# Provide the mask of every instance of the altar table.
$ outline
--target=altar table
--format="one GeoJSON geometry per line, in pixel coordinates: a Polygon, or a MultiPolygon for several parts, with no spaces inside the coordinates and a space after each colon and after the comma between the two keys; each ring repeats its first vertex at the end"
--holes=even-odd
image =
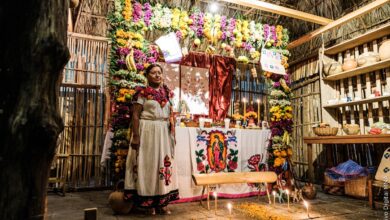
{"type": "MultiPolygon", "coordinates": [[[[176,163],[179,183],[179,188],[180,200],[177,202],[186,202],[199,200],[201,196],[202,187],[196,187],[192,180],[192,174],[206,172],[239,172],[258,171],[266,169],[266,160],[268,143],[270,136],[270,130],[234,129],[206,128],[176,127],[176,140],[175,155],[174,159],[176,163]]],[[[259,186],[254,184],[224,184],[217,187],[218,197],[227,198],[238,198],[259,194],[259,186]]],[[[265,187],[261,187],[260,190],[265,192],[265,187]]]]}

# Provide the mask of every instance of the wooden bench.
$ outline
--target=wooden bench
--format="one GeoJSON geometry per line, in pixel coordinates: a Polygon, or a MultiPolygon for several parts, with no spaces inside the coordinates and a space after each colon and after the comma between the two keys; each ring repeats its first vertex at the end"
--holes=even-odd
{"type": "MultiPolygon", "coordinates": [[[[192,176],[194,183],[198,186],[203,186],[200,203],[202,204],[202,201],[205,189],[207,189],[207,205],[210,210],[210,204],[209,191],[210,185],[226,184],[249,183],[271,183],[276,182],[277,176],[275,172],[265,171],[260,172],[227,172],[204,174],[193,174],[192,176]]],[[[270,196],[267,187],[267,195],[270,203],[270,196]]],[[[259,192],[260,195],[260,189],[259,192]]]]}

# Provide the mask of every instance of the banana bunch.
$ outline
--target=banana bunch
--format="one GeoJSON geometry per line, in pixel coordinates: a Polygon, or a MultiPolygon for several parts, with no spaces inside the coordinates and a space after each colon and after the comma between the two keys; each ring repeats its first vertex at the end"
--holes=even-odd
{"type": "Polygon", "coordinates": [[[284,131],[284,133],[282,141],[284,143],[287,145],[290,145],[290,136],[288,132],[286,131],[284,131]]]}
{"type": "Polygon", "coordinates": [[[129,54],[127,55],[125,59],[127,68],[131,71],[135,71],[136,69],[136,67],[133,54],[133,49],[131,49],[129,54]]]}
{"type": "Polygon", "coordinates": [[[280,79],[280,84],[286,93],[289,93],[291,90],[288,86],[285,80],[283,79],[284,78],[280,79]]]}

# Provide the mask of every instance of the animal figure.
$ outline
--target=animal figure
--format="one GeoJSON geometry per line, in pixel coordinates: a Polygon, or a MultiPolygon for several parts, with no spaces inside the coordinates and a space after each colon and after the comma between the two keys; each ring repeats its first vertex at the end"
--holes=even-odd
{"type": "Polygon", "coordinates": [[[288,194],[287,196],[286,189],[279,189],[278,193],[276,193],[275,197],[278,199],[279,203],[284,203],[284,197],[285,195],[287,199],[288,194]]]}

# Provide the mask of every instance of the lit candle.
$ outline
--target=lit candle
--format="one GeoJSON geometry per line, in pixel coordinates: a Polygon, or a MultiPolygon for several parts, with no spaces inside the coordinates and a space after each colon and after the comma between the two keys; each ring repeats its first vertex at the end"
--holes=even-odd
{"type": "Polygon", "coordinates": [[[307,217],[310,218],[309,213],[309,206],[308,202],[304,200],[303,202],[305,207],[306,207],[307,213],[307,217]]]}
{"type": "Polygon", "coordinates": [[[258,112],[257,117],[258,115],[258,124],[260,124],[260,101],[261,100],[257,99],[258,112]]]}
{"type": "Polygon", "coordinates": [[[290,190],[286,189],[287,198],[288,206],[288,210],[289,208],[289,191],[290,190]]]}
{"type": "Polygon", "coordinates": [[[232,205],[233,204],[229,203],[228,202],[227,207],[229,211],[229,216],[233,215],[232,214],[232,205]]]}
{"type": "Polygon", "coordinates": [[[275,206],[275,203],[276,191],[274,191],[272,192],[273,196],[273,202],[275,206]]]}
{"type": "Polygon", "coordinates": [[[243,114],[245,117],[246,109],[246,98],[245,97],[243,98],[244,108],[243,114]]]}
{"type": "Polygon", "coordinates": [[[214,191],[213,195],[215,199],[215,214],[217,214],[217,193],[215,192],[214,191]]]}

